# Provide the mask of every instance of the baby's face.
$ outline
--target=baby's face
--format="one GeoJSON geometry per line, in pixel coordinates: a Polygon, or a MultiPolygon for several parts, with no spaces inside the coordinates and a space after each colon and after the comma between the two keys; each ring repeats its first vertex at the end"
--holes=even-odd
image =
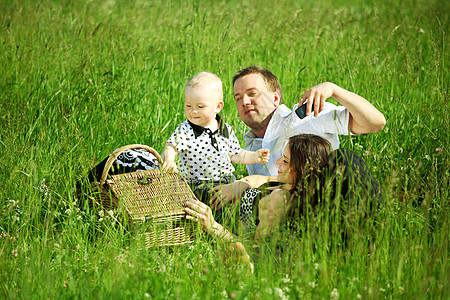
{"type": "Polygon", "coordinates": [[[216,115],[221,109],[223,105],[223,101],[219,99],[218,95],[216,91],[212,89],[207,89],[200,87],[192,87],[188,86],[185,90],[185,114],[188,120],[194,124],[203,127],[207,127],[214,124],[216,115]]]}

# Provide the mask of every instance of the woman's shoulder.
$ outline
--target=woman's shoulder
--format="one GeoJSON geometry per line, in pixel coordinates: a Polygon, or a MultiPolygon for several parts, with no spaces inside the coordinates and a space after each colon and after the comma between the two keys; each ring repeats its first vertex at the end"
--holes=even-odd
{"type": "Polygon", "coordinates": [[[286,200],[290,198],[292,194],[291,193],[290,191],[282,186],[278,186],[278,187],[272,189],[270,195],[269,193],[268,198],[271,200],[269,201],[278,200],[286,200]]]}

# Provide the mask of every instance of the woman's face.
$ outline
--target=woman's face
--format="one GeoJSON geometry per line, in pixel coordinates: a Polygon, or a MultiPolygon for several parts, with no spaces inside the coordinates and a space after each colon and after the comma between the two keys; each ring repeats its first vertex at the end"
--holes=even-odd
{"type": "Polygon", "coordinates": [[[294,174],[293,170],[290,166],[291,156],[290,150],[290,146],[291,145],[287,144],[283,152],[283,156],[276,160],[276,164],[278,165],[278,172],[277,181],[289,184],[294,182],[294,174]]]}

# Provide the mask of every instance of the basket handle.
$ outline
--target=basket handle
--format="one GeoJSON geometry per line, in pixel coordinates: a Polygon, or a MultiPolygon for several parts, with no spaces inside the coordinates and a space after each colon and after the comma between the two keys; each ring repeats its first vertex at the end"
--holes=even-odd
{"type": "Polygon", "coordinates": [[[102,186],[106,181],[107,175],[112,165],[117,157],[124,152],[128,150],[137,149],[142,149],[146,150],[155,156],[158,161],[158,162],[161,166],[163,162],[161,157],[156,150],[148,146],[140,144],[133,144],[125,146],[119,148],[112,153],[108,159],[103,170],[102,176],[100,182],[100,186],[102,186]]]}

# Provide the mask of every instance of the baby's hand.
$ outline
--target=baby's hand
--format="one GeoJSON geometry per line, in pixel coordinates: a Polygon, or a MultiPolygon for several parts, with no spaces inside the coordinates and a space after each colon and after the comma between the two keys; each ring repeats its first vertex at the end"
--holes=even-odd
{"type": "Polygon", "coordinates": [[[258,163],[262,163],[266,164],[269,161],[270,157],[270,153],[268,149],[260,149],[256,151],[256,162],[258,163]]]}
{"type": "Polygon", "coordinates": [[[162,167],[162,171],[170,173],[176,173],[178,172],[177,167],[175,163],[176,162],[170,161],[164,161],[162,167]]]}

